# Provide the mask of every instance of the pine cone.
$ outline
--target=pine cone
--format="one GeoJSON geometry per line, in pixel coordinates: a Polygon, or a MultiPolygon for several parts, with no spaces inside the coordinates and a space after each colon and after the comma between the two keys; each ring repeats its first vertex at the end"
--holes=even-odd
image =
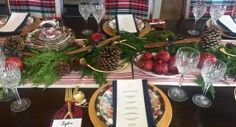
{"type": "Polygon", "coordinates": [[[70,64],[64,61],[60,62],[59,62],[56,67],[58,74],[61,76],[68,74],[71,72],[71,68],[70,64]]]}
{"type": "Polygon", "coordinates": [[[106,71],[111,71],[117,69],[118,66],[119,68],[119,62],[121,58],[120,55],[120,51],[118,46],[114,44],[107,46],[103,49],[98,57],[97,62],[98,69],[106,71]]]}
{"type": "Polygon", "coordinates": [[[71,67],[71,71],[72,70],[78,71],[80,68],[80,59],[78,58],[74,58],[70,59],[69,63],[71,67]]]}
{"type": "Polygon", "coordinates": [[[201,40],[199,44],[202,48],[206,50],[211,49],[217,49],[219,48],[219,44],[221,40],[221,34],[220,30],[219,30],[215,28],[208,28],[208,26],[205,30],[204,34],[202,35],[201,40]]]}
{"type": "Polygon", "coordinates": [[[22,51],[24,50],[25,46],[23,38],[19,36],[10,36],[12,37],[8,37],[4,44],[3,49],[4,53],[7,55],[13,56],[22,57],[22,51]]]}

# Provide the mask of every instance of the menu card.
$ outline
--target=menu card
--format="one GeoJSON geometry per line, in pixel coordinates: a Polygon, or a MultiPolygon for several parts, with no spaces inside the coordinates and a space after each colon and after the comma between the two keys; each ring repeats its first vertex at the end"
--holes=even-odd
{"type": "Polygon", "coordinates": [[[152,114],[150,101],[148,92],[147,83],[146,81],[142,81],[141,79],[136,79],[134,80],[121,80],[113,81],[113,111],[113,123],[114,127],[155,127],[155,123],[152,114]]]}
{"type": "Polygon", "coordinates": [[[138,31],[135,19],[133,15],[134,14],[119,14],[116,16],[116,20],[118,31],[125,31],[131,33],[138,33],[138,31]]]}
{"type": "Polygon", "coordinates": [[[232,31],[230,32],[236,33],[236,23],[235,22],[230,15],[224,15],[222,16],[221,16],[217,22],[220,26],[227,30],[232,31]]]}
{"type": "Polygon", "coordinates": [[[23,26],[25,21],[28,19],[26,18],[30,15],[28,13],[12,12],[10,17],[9,18],[7,22],[4,26],[0,28],[0,33],[6,33],[15,32],[23,26]]]}

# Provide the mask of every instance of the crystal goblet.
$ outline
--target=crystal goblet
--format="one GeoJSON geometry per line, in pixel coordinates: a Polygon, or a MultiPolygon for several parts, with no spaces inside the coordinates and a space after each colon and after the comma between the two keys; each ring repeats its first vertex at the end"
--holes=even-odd
{"type": "Polygon", "coordinates": [[[78,3],[78,9],[82,17],[84,18],[85,22],[85,28],[82,32],[82,34],[86,36],[91,35],[93,31],[87,28],[88,20],[89,17],[92,12],[92,5],[91,0],[79,0],[78,3]]]}
{"type": "Polygon", "coordinates": [[[17,63],[9,61],[7,61],[6,60],[5,65],[3,72],[1,76],[3,85],[8,87],[8,88],[12,89],[13,93],[15,94],[16,100],[12,102],[11,106],[10,106],[12,111],[16,112],[20,112],[26,110],[29,106],[30,108],[31,101],[27,98],[20,98],[17,88],[20,82],[21,77],[21,73],[20,69],[17,65],[17,63]]]}
{"type": "Polygon", "coordinates": [[[187,34],[194,35],[199,35],[200,33],[201,32],[197,31],[195,27],[197,22],[205,13],[207,9],[207,6],[202,2],[196,2],[193,7],[192,10],[192,12],[194,16],[195,20],[194,21],[194,25],[193,29],[191,29],[187,31],[189,33],[187,34]]]}
{"type": "Polygon", "coordinates": [[[175,56],[176,58],[176,65],[178,70],[180,74],[179,86],[177,87],[173,87],[168,90],[168,96],[173,100],[179,102],[183,102],[187,100],[188,99],[188,95],[186,91],[181,88],[184,79],[184,75],[190,72],[195,69],[199,61],[200,55],[198,50],[188,47],[181,47],[183,48],[179,48],[175,56]]]}
{"type": "Polygon", "coordinates": [[[227,66],[223,61],[219,60],[216,61],[216,62],[209,59],[207,61],[206,59],[201,70],[201,74],[203,78],[205,84],[203,90],[202,94],[197,94],[193,96],[192,101],[198,106],[203,108],[207,108],[211,106],[212,102],[211,101],[206,95],[207,92],[209,88],[213,83],[218,81],[222,79],[224,75],[227,68],[227,66]]]}

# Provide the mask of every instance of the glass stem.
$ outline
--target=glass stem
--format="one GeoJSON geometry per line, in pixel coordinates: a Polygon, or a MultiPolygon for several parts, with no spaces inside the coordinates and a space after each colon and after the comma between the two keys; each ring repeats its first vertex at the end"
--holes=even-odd
{"type": "Polygon", "coordinates": [[[196,29],[196,25],[197,21],[195,18],[194,22],[193,29],[194,31],[196,29]]]}
{"type": "Polygon", "coordinates": [[[3,85],[4,86],[2,86],[5,93],[8,94],[8,92],[9,92],[7,87],[3,85]]]}
{"type": "Polygon", "coordinates": [[[101,29],[100,22],[97,22],[98,29],[98,33],[102,32],[101,31],[101,29]]]}
{"type": "Polygon", "coordinates": [[[184,75],[182,73],[179,81],[179,85],[177,86],[181,87],[184,79],[184,75]]]}
{"type": "Polygon", "coordinates": [[[208,90],[211,84],[212,83],[206,82],[208,83],[205,83],[203,90],[203,95],[202,93],[203,97],[205,97],[208,90]]]}
{"type": "Polygon", "coordinates": [[[87,29],[88,21],[88,19],[85,19],[85,29],[87,29]]]}
{"type": "Polygon", "coordinates": [[[15,94],[17,101],[18,104],[21,104],[22,102],[22,101],[19,95],[17,88],[15,88],[17,87],[13,88],[13,90],[15,94]]]}

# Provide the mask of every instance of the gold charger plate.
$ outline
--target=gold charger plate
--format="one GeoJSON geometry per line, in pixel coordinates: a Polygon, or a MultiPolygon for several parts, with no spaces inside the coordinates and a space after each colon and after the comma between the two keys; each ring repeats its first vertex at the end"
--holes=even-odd
{"type": "MultiPolygon", "coordinates": [[[[162,91],[157,87],[153,85],[149,85],[151,86],[155,89],[154,90],[158,91],[159,93],[162,97],[164,101],[165,110],[163,115],[161,119],[160,119],[158,123],[156,123],[156,127],[165,127],[169,126],[172,118],[172,107],[170,102],[168,98],[163,91],[162,91]]],[[[107,125],[99,119],[96,113],[95,105],[96,99],[100,91],[105,88],[105,87],[110,84],[107,84],[100,87],[100,88],[96,90],[90,99],[88,110],[90,119],[94,126],[97,127],[107,127],[107,125]]]]}
{"type": "MultiPolygon", "coordinates": [[[[105,33],[111,36],[117,36],[117,31],[116,30],[111,28],[109,25],[109,19],[108,21],[104,22],[102,27],[105,33]]],[[[140,30],[139,35],[141,37],[147,34],[151,31],[151,26],[147,23],[146,22],[144,28],[140,30]]]]}

